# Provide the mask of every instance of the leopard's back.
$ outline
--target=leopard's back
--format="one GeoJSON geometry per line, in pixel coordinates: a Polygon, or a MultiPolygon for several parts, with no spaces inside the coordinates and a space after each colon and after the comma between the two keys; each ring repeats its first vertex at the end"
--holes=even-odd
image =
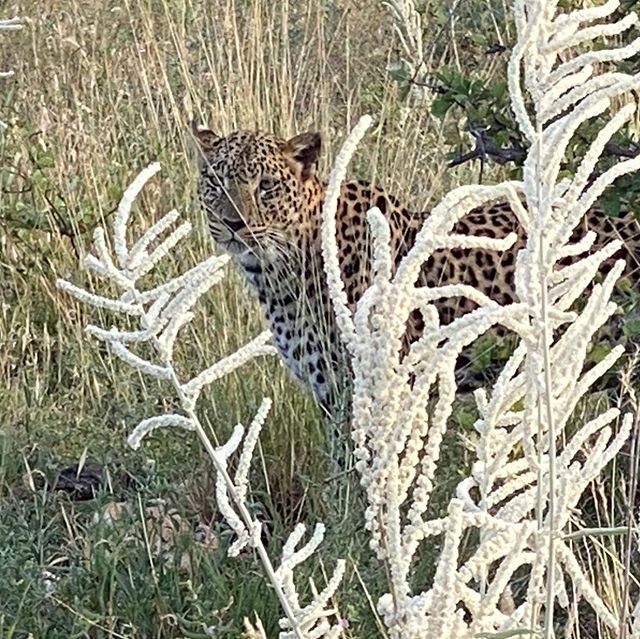
{"type": "MultiPolygon", "coordinates": [[[[350,379],[349,364],[338,334],[326,284],[320,238],[321,214],[327,186],[316,174],[321,137],[316,133],[304,133],[288,140],[265,132],[239,131],[221,138],[209,129],[195,129],[194,133],[200,145],[198,191],[212,236],[220,248],[230,254],[258,298],[282,360],[293,376],[311,388],[317,400],[331,409],[350,379]]],[[[524,246],[525,236],[512,209],[504,202],[471,210],[454,228],[454,233],[501,238],[514,231],[519,238],[511,249],[498,253],[481,249],[458,248],[436,251],[422,267],[416,285],[467,284],[503,305],[516,301],[515,273],[517,253],[524,246]]],[[[413,213],[381,188],[360,180],[342,184],[336,215],[336,241],[346,296],[352,310],[372,280],[371,237],[365,215],[375,205],[388,219],[391,232],[391,250],[396,266],[411,249],[428,213],[413,213]]],[[[615,256],[627,259],[626,275],[638,289],[640,257],[640,226],[631,212],[622,218],[609,218],[596,209],[589,212],[572,239],[577,240],[589,229],[598,235],[593,251],[612,239],[622,239],[624,248],[615,256]]],[[[469,298],[441,299],[436,304],[442,323],[447,323],[476,307],[469,298]]],[[[421,315],[415,311],[408,320],[406,345],[419,337],[423,328],[421,315]]],[[[613,258],[604,267],[610,268],[613,258]]]]}

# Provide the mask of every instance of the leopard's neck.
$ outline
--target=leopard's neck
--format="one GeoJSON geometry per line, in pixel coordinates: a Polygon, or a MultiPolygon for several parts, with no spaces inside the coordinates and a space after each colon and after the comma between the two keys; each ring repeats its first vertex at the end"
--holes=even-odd
{"type": "MultiPolygon", "coordinates": [[[[324,273],[321,232],[323,207],[326,196],[326,185],[317,180],[311,180],[307,188],[307,205],[301,213],[297,235],[292,228],[287,252],[273,246],[259,252],[247,252],[235,258],[248,283],[257,295],[267,324],[273,335],[274,343],[286,365],[295,377],[312,388],[315,395],[323,404],[329,404],[336,388],[345,388],[349,369],[348,358],[340,342],[324,273]]],[[[391,248],[395,257],[398,252],[404,252],[416,235],[418,218],[400,206],[396,199],[376,187],[360,182],[343,184],[336,209],[336,239],[341,271],[350,308],[354,308],[358,300],[369,285],[371,276],[370,254],[367,249],[370,241],[366,214],[370,207],[377,206],[396,228],[402,229],[391,248]]]]}
{"type": "Polygon", "coordinates": [[[247,254],[237,259],[248,282],[258,297],[266,323],[273,336],[273,342],[287,367],[300,382],[311,387],[316,398],[324,405],[330,403],[337,372],[343,370],[341,348],[332,337],[335,333],[334,321],[328,300],[328,294],[319,254],[315,252],[309,252],[283,262],[260,261],[256,255],[247,254]]]}

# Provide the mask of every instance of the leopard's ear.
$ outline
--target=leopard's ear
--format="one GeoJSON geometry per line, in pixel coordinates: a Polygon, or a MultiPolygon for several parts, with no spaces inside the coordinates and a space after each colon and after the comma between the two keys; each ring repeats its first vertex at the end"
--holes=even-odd
{"type": "Polygon", "coordinates": [[[192,120],[190,123],[191,132],[199,147],[202,151],[206,151],[211,148],[220,138],[215,132],[204,125],[200,124],[197,120],[192,120]]]}
{"type": "Polygon", "coordinates": [[[306,132],[295,136],[287,141],[285,148],[286,153],[299,165],[300,170],[300,174],[303,180],[307,180],[315,174],[318,160],[321,148],[321,135],[316,132],[306,132]]]}

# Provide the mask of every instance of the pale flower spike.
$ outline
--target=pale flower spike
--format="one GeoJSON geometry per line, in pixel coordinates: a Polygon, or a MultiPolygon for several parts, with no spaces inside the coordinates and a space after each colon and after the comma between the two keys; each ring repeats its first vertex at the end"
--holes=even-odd
{"type": "MultiPolygon", "coordinates": [[[[566,267],[557,263],[566,256],[581,256],[593,245],[593,235],[571,244],[571,235],[589,208],[616,177],[640,169],[640,157],[619,162],[591,181],[598,159],[614,134],[639,117],[633,93],[640,88],[640,76],[607,69],[602,62],[624,60],[640,52],[640,39],[618,49],[611,35],[623,33],[638,22],[634,13],[616,21],[617,0],[564,14],[555,0],[515,0],[514,14],[518,37],[509,61],[508,82],[512,106],[520,129],[530,143],[522,180],[491,186],[465,186],[448,193],[427,218],[410,252],[392,273],[388,223],[375,208],[368,216],[373,243],[374,280],[352,313],[346,304],[337,257],[335,226],[337,193],[356,145],[372,122],[364,116],[345,142],[334,164],[323,211],[322,239],[327,279],[343,343],[349,351],[353,373],[352,432],[356,464],[367,499],[365,524],[371,535],[371,547],[387,569],[389,590],[379,598],[377,607],[390,639],[471,639],[478,637],[553,636],[554,612],[581,599],[612,637],[623,627],[629,637],[640,637],[640,613],[626,617],[634,602],[611,602],[564,536],[581,527],[573,516],[582,495],[623,446],[630,433],[632,416],[611,408],[593,416],[579,429],[568,429],[579,401],[619,358],[623,347],[616,347],[597,364],[584,371],[589,342],[616,310],[610,296],[624,265],[618,262],[600,284],[592,284],[602,266],[620,247],[616,241],[566,267]],[[418,270],[438,249],[473,246],[501,252],[510,244],[481,237],[463,237],[452,232],[456,222],[475,207],[496,200],[508,200],[526,233],[526,245],[517,255],[515,283],[518,301],[506,307],[459,285],[416,289],[418,270]],[[501,323],[521,339],[493,388],[476,392],[478,438],[471,473],[460,481],[445,518],[432,519],[431,500],[442,443],[456,395],[455,372],[459,352],[494,325],[501,323]],[[561,177],[562,162],[572,137],[585,121],[606,113],[610,116],[585,154],[573,178],[561,177]],[[417,555],[424,540],[439,536],[441,552],[432,585],[417,592],[412,578],[417,555]],[[443,326],[432,303],[438,297],[470,296],[478,309],[443,326]],[[400,362],[400,341],[410,312],[421,311],[426,329],[400,362]],[[516,576],[521,584],[522,595],[505,608],[501,603],[516,576]],[[572,303],[590,287],[592,291],[582,311],[571,311],[572,303]],[[598,39],[596,50],[581,52],[578,47],[598,39]]],[[[406,51],[413,17],[406,2],[387,2],[392,15],[406,23],[401,32],[406,51]]]]}
{"type": "Polygon", "coordinates": [[[155,162],[143,169],[130,185],[126,189],[117,208],[113,225],[113,238],[114,248],[120,269],[124,271],[128,270],[130,266],[129,260],[130,254],[126,244],[126,237],[130,212],[134,201],[150,178],[154,176],[160,169],[160,164],[155,162]]]}
{"type": "MultiPolygon", "coordinates": [[[[298,524],[283,546],[281,564],[277,571],[277,576],[293,606],[293,611],[298,625],[303,632],[305,637],[337,637],[341,635],[344,628],[340,620],[332,626],[325,618],[337,615],[337,611],[327,608],[329,601],[334,595],[344,575],[346,564],[344,560],[337,560],[333,575],[324,590],[319,593],[311,583],[315,599],[303,609],[300,606],[293,578],[293,571],[295,567],[310,558],[315,552],[323,540],[325,532],[324,524],[318,523],[310,540],[297,551],[296,548],[307,530],[303,524],[298,524]]],[[[281,639],[293,639],[295,635],[288,619],[283,617],[280,621],[280,627],[285,631],[279,635],[281,639]]]]}
{"type": "Polygon", "coordinates": [[[157,428],[173,426],[185,429],[191,431],[196,430],[191,420],[183,416],[174,414],[151,417],[140,422],[127,438],[127,442],[132,449],[136,450],[140,447],[143,438],[157,428]]]}
{"type": "Polygon", "coordinates": [[[251,462],[256,444],[257,445],[260,433],[265,422],[272,405],[271,398],[264,398],[257,412],[248,428],[248,431],[244,441],[242,452],[239,459],[235,476],[235,482],[237,487],[238,497],[242,500],[246,499],[249,483],[248,476],[251,462]]]}
{"type": "MultiPolygon", "coordinates": [[[[139,279],[152,271],[191,230],[190,223],[183,223],[171,230],[181,216],[172,210],[148,229],[130,248],[127,239],[132,205],[148,180],[161,169],[157,162],[143,170],[125,191],[116,212],[112,235],[115,257],[109,252],[105,230],[98,227],[94,234],[94,254],[84,258],[84,265],[121,294],[115,298],[97,295],[59,278],[57,287],[85,304],[138,319],[139,325],[135,330],[87,325],[86,332],[106,343],[115,355],[144,374],[166,381],[173,385],[184,414],[157,415],[143,420],[134,428],[127,440],[131,448],[138,449],[144,438],[162,427],[175,427],[196,433],[211,459],[216,471],[216,502],[221,515],[237,537],[228,549],[229,556],[236,556],[248,545],[256,550],[268,578],[277,594],[284,613],[280,637],[302,639],[339,637],[344,629],[339,623],[328,623],[328,618],[337,617],[337,612],[328,605],[344,574],[345,564],[340,559],[324,590],[319,593],[315,591],[310,603],[302,608],[293,580],[293,570],[299,561],[313,554],[322,539],[324,527],[319,523],[311,541],[282,567],[274,569],[261,539],[261,524],[249,512],[246,501],[250,491],[249,476],[252,457],[271,405],[269,398],[263,400],[246,433],[243,425],[237,425],[228,441],[215,449],[194,410],[203,389],[259,356],[275,354],[269,331],[265,331],[233,353],[221,359],[186,381],[180,381],[173,360],[174,348],[181,330],[194,318],[193,307],[213,286],[222,281],[229,256],[212,256],[188,271],[160,285],[144,290],[139,287],[139,279]],[[143,342],[154,346],[157,362],[142,357],[132,350],[143,342]],[[228,460],[243,445],[234,478],[229,473],[228,460]]],[[[261,637],[264,631],[258,619],[255,635],[261,637]]],[[[298,542],[299,538],[295,530],[292,538],[298,542]]]]}

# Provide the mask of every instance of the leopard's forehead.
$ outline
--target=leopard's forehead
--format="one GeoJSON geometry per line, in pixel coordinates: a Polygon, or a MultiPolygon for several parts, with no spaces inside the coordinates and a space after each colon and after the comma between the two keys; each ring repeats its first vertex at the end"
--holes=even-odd
{"type": "Polygon", "coordinates": [[[218,139],[207,151],[206,156],[211,168],[228,176],[240,176],[254,177],[263,171],[265,167],[276,168],[287,163],[282,150],[287,143],[284,139],[272,134],[260,131],[238,130],[218,139]]]}

